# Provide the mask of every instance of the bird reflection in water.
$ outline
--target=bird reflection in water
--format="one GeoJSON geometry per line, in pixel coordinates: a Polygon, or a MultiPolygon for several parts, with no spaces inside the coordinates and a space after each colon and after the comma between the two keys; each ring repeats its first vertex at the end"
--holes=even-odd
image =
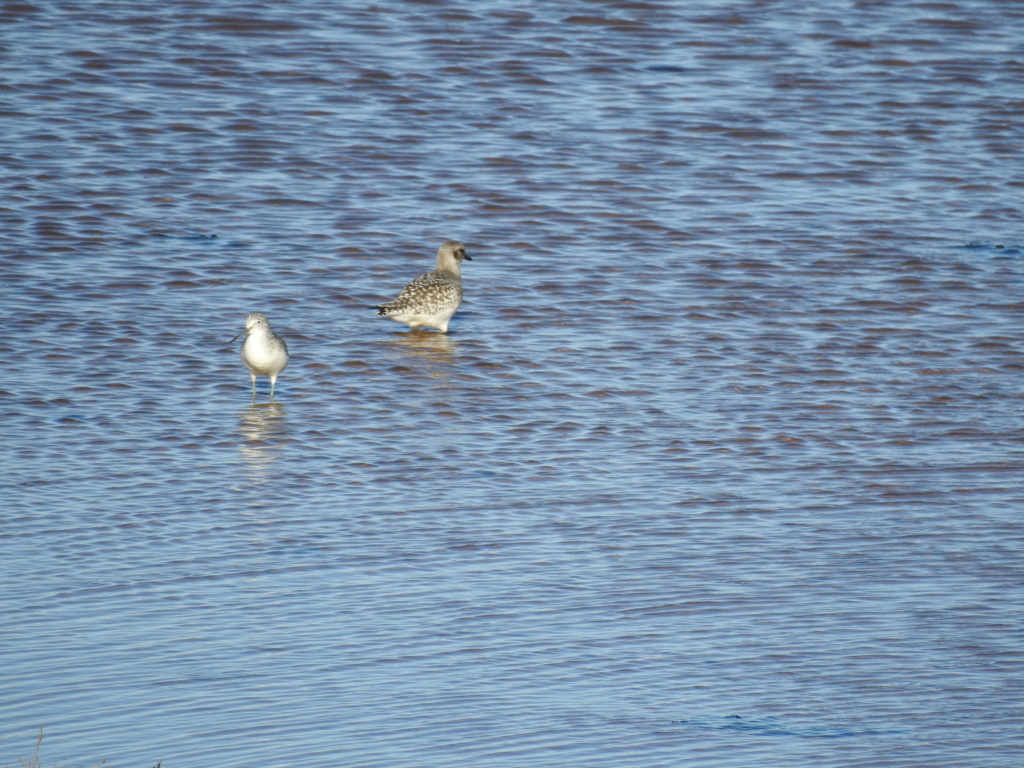
{"type": "Polygon", "coordinates": [[[273,402],[253,405],[239,411],[239,433],[243,440],[240,444],[240,451],[248,469],[255,476],[261,476],[269,469],[284,447],[283,441],[274,439],[283,435],[287,425],[284,406],[278,403],[273,402]]]}
{"type": "Polygon", "coordinates": [[[429,331],[415,331],[395,335],[390,344],[404,364],[423,369],[425,373],[436,378],[448,378],[453,371],[452,365],[455,361],[458,344],[446,334],[429,331]]]}

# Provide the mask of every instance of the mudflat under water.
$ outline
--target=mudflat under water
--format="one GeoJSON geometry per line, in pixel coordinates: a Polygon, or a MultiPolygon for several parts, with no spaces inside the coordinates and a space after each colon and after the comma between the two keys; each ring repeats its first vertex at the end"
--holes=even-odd
{"type": "Polygon", "coordinates": [[[1024,336],[1024,248],[1021,241],[1024,7],[1004,2],[827,3],[825,9],[773,2],[379,2],[355,11],[330,2],[10,2],[1,4],[0,447],[0,766],[28,757],[42,726],[44,764],[131,766],[606,766],[1007,768],[1024,755],[1024,336]],[[467,243],[466,298],[447,335],[408,331],[369,310],[432,265],[438,243],[452,237],[467,243]],[[270,405],[265,378],[255,404],[233,338],[251,311],[265,312],[294,355],[270,405]]]}

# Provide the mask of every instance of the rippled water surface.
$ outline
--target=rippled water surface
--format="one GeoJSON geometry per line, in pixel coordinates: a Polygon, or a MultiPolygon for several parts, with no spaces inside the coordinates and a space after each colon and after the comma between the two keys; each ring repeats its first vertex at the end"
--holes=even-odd
{"type": "Polygon", "coordinates": [[[0,766],[28,758],[42,726],[43,762],[120,767],[383,766],[1009,767],[1024,755],[1024,483],[1024,245],[1021,240],[1024,8],[1008,2],[612,2],[518,3],[386,0],[357,9],[323,1],[126,3],[13,0],[1,4],[0,395],[3,503],[0,512],[0,766]],[[369,310],[432,265],[438,244],[452,237],[467,243],[466,298],[447,335],[409,331],[369,310]],[[255,402],[233,338],[249,312],[263,311],[293,351],[273,404],[264,378],[255,402]]]}

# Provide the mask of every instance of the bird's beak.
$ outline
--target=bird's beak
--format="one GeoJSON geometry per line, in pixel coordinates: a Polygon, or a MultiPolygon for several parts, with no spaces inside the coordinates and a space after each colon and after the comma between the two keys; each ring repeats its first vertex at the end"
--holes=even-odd
{"type": "Polygon", "coordinates": [[[473,260],[472,257],[467,254],[464,253],[463,256],[464,260],[473,260]]]}
{"type": "Polygon", "coordinates": [[[239,337],[243,336],[246,332],[242,331],[233,338],[230,343],[232,343],[236,341],[239,337]]]}

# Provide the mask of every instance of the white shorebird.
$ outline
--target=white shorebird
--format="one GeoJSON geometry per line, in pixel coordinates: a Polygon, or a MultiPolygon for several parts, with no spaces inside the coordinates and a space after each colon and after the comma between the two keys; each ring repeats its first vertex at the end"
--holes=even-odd
{"type": "Polygon", "coordinates": [[[260,313],[251,313],[246,319],[245,330],[234,337],[233,342],[242,335],[247,336],[241,347],[241,359],[251,375],[253,390],[253,398],[256,398],[256,379],[258,375],[269,376],[271,384],[271,401],[274,396],[274,389],[278,375],[285,369],[289,361],[289,355],[286,341],[272,331],[266,316],[260,313]]]}
{"type": "Polygon", "coordinates": [[[460,264],[462,260],[472,260],[459,241],[452,240],[441,244],[437,256],[437,269],[416,278],[406,286],[395,300],[375,307],[380,315],[406,324],[414,331],[424,327],[436,328],[443,333],[447,333],[448,323],[461,303],[463,292],[460,264]]]}

